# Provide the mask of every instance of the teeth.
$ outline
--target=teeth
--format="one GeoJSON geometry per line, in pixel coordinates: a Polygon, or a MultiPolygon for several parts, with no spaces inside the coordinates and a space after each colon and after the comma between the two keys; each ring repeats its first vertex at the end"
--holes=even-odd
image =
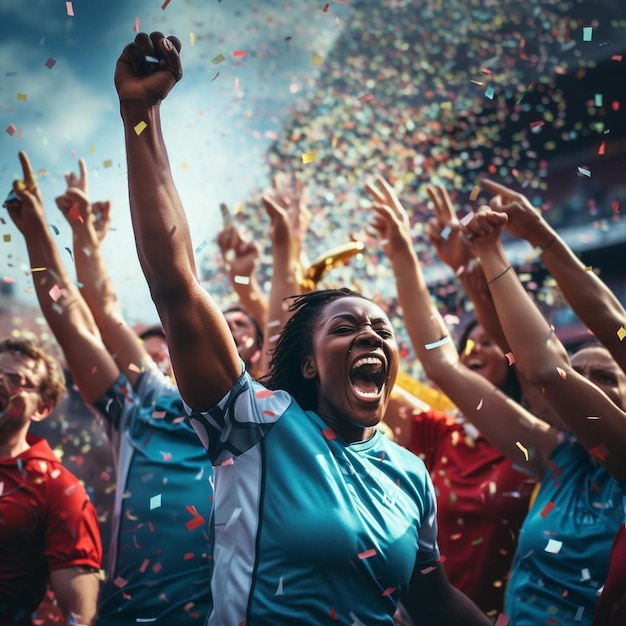
{"type": "Polygon", "coordinates": [[[363,357],[355,362],[352,369],[355,369],[364,365],[382,364],[382,360],[378,357],[363,357]]]}
{"type": "Polygon", "coordinates": [[[371,392],[362,390],[357,387],[354,387],[355,390],[357,394],[365,398],[377,398],[379,395],[379,391],[373,391],[371,392]]]}

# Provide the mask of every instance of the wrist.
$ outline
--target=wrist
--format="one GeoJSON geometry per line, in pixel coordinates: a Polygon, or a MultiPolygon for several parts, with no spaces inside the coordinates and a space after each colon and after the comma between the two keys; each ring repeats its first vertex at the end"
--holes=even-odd
{"type": "Polygon", "coordinates": [[[155,120],[159,118],[160,112],[160,103],[153,103],[143,100],[124,100],[120,102],[120,114],[124,123],[134,127],[142,121],[149,125],[150,120],[155,120]]]}

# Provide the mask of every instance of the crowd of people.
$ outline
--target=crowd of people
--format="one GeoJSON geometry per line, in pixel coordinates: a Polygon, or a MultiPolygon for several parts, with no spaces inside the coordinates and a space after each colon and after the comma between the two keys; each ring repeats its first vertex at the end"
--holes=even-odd
{"type": "MultiPolygon", "coordinates": [[[[109,203],[91,200],[86,165],[66,176],[67,190],[54,201],[73,229],[74,282],[48,229],[45,204],[27,154],[19,153],[23,177],[15,182],[4,207],[26,242],[38,303],[85,405],[85,419],[98,420],[110,443],[116,489],[107,523],[105,560],[96,512],[83,485],[29,429],[48,416],[65,391],[60,365],[34,341],[6,339],[0,347],[0,626],[42,623],[36,609],[49,587],[65,623],[89,626],[138,623],[232,625],[373,624],[535,626],[539,624],[618,626],[626,622],[624,507],[626,428],[626,361],[622,342],[626,311],[608,287],[583,265],[523,193],[488,179],[480,181],[484,201],[460,218],[446,188],[436,183],[427,189],[433,211],[424,232],[431,254],[449,266],[476,312],[458,348],[424,277],[425,258],[401,198],[404,188],[383,178],[375,158],[359,204],[379,263],[387,263],[398,297],[388,302],[368,284],[319,290],[317,283],[326,270],[364,250],[352,245],[311,263],[304,249],[314,222],[302,181],[278,174],[260,198],[269,226],[264,238],[246,242],[223,205],[224,228],[217,238],[238,305],[223,305],[199,278],[187,219],[172,176],[161,126],[161,104],[182,77],[181,40],[156,33],[139,33],[117,60],[115,78],[126,145],[130,209],[139,259],[162,325],[136,333],[123,318],[100,248],[113,218],[109,203]],[[520,281],[502,243],[503,232],[528,242],[596,341],[570,356],[520,281]],[[390,316],[398,319],[435,392],[422,395],[402,385],[401,352],[390,316]],[[261,240],[271,246],[270,289],[256,276],[261,240]]],[[[336,190],[359,191],[346,177],[336,190]]]]}

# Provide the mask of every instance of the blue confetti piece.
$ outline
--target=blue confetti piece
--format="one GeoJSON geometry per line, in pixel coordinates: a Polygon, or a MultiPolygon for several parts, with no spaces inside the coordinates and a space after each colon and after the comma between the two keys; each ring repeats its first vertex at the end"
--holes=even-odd
{"type": "Polygon", "coordinates": [[[584,27],[583,30],[583,41],[588,42],[588,41],[592,41],[592,37],[593,29],[592,27],[584,27]]]}
{"type": "Polygon", "coordinates": [[[206,246],[208,241],[204,240],[196,247],[195,252],[196,255],[200,253],[206,246]]]}
{"type": "Polygon", "coordinates": [[[484,94],[488,99],[493,100],[495,92],[493,87],[492,86],[488,86],[485,91],[485,94],[484,94]]]}
{"type": "Polygon", "coordinates": [[[73,257],[71,249],[69,247],[65,247],[65,249],[68,253],[69,254],[71,259],[73,260],[73,257]]]}
{"type": "Polygon", "coordinates": [[[145,57],[145,61],[151,63],[159,63],[159,60],[156,58],[152,56],[146,55],[145,57]]]}
{"type": "Polygon", "coordinates": [[[18,75],[18,72],[16,71],[7,71],[5,74],[6,77],[14,77],[18,75]]]}
{"type": "Polygon", "coordinates": [[[59,235],[59,231],[57,227],[55,225],[51,224],[49,226],[53,231],[55,235],[59,235]]]}
{"type": "Polygon", "coordinates": [[[447,224],[442,230],[440,234],[441,236],[444,240],[448,240],[449,237],[452,231],[451,227],[447,224]]]}

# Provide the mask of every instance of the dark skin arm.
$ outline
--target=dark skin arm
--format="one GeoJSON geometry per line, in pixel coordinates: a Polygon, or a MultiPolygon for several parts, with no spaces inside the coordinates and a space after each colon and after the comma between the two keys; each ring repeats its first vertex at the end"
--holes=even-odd
{"type": "Polygon", "coordinates": [[[124,50],[116,65],[115,78],[125,134],[131,215],[139,259],[166,334],[178,386],[182,396],[189,405],[199,410],[209,410],[232,388],[241,373],[239,356],[228,326],[217,304],[201,285],[197,275],[188,221],[174,183],[161,127],[160,106],[162,101],[181,78],[180,42],[176,37],[165,38],[162,33],[140,34],[124,50]],[[147,61],[146,57],[158,58],[158,64],[147,61]]]}

